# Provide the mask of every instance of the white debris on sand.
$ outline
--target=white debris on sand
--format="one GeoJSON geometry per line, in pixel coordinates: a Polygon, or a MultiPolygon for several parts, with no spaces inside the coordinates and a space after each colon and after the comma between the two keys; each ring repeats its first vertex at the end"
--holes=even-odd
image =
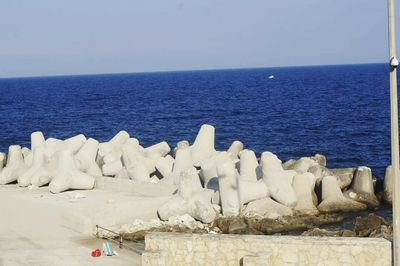
{"type": "Polygon", "coordinates": [[[36,190],[39,188],[37,186],[33,185],[29,185],[28,188],[30,190],[36,190]]]}
{"type": "Polygon", "coordinates": [[[83,194],[79,193],[73,193],[67,196],[69,196],[69,202],[76,202],[81,199],[85,198],[87,197],[83,194]]]}

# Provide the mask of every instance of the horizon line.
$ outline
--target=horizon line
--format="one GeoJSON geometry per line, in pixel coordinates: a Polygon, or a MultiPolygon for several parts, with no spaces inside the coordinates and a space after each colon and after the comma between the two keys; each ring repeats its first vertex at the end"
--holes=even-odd
{"type": "Polygon", "coordinates": [[[97,73],[92,73],[70,74],[62,74],[48,75],[16,76],[0,77],[0,79],[19,79],[42,78],[48,78],[69,77],[92,76],[118,75],[141,74],[147,74],[168,73],[191,72],[221,71],[240,70],[265,69],[291,68],[321,67],[344,66],[360,65],[364,65],[385,64],[385,62],[376,62],[374,63],[354,63],[332,64],[320,64],[300,65],[282,66],[248,67],[238,67],[216,68],[204,69],[174,70],[160,70],[148,71],[126,72],[119,72],[97,73]]]}

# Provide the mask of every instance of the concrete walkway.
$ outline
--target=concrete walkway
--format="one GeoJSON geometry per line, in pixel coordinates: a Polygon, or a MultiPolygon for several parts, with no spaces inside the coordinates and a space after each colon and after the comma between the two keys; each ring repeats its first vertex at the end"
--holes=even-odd
{"type": "Polygon", "coordinates": [[[23,265],[31,266],[76,265],[140,265],[141,258],[140,254],[124,249],[120,250],[117,246],[114,246],[120,256],[91,258],[91,251],[96,248],[101,248],[102,241],[90,236],[84,236],[80,234],[62,226],[63,214],[69,208],[74,208],[73,203],[68,204],[63,201],[56,201],[60,197],[49,193],[47,188],[42,188],[38,190],[29,190],[25,188],[20,188],[14,185],[0,186],[0,266],[23,265]]]}

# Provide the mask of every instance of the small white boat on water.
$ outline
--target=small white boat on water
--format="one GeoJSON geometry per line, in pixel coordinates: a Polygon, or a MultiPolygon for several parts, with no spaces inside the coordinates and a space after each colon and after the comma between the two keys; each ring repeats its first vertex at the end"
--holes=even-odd
{"type": "Polygon", "coordinates": [[[275,78],[274,75],[270,75],[269,77],[268,75],[268,79],[274,79],[275,78]]]}

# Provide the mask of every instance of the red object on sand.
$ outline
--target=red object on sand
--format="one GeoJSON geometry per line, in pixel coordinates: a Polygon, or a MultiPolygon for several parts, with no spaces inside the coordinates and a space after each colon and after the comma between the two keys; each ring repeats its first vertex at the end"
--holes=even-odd
{"type": "Polygon", "coordinates": [[[91,256],[93,257],[97,257],[101,256],[101,251],[99,249],[95,249],[97,250],[92,251],[91,256]]]}

